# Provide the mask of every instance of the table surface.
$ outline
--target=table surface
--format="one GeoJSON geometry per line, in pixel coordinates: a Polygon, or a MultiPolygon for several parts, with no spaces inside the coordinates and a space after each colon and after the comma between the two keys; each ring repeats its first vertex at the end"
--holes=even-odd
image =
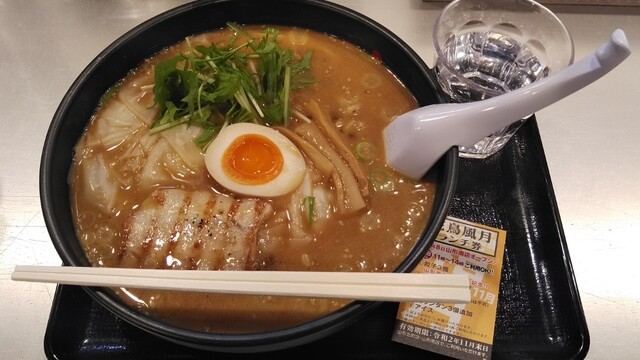
{"type": "MultiPolygon", "coordinates": [[[[640,291],[635,273],[640,244],[636,236],[640,229],[640,146],[640,101],[638,87],[640,80],[640,7],[572,6],[549,6],[566,24],[575,39],[576,61],[589,55],[618,28],[625,30],[634,53],[622,64],[600,80],[536,114],[541,136],[591,338],[588,359],[632,359],[639,353],[640,291]]],[[[10,273],[16,264],[59,265],[61,261],[51,243],[45,226],[39,201],[38,176],[41,149],[52,116],[60,101],[75,78],[98,53],[125,32],[146,20],[186,1],[96,1],[69,0],[65,1],[0,0],[0,65],[2,69],[0,92],[0,160],[0,359],[44,359],[43,338],[56,285],[10,281],[10,273]]],[[[431,39],[431,28],[443,4],[414,0],[391,1],[377,0],[335,1],[352,8],[383,24],[407,42],[431,67],[434,58],[431,39]]]]}

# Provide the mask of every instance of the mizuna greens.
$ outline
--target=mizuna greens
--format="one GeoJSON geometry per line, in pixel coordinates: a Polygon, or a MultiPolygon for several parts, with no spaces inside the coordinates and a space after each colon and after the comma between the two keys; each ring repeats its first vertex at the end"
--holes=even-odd
{"type": "Polygon", "coordinates": [[[200,126],[203,130],[193,141],[204,150],[221,129],[228,124],[232,123],[252,121],[261,124],[287,126],[290,115],[290,92],[313,81],[310,77],[301,76],[310,69],[311,52],[307,52],[301,59],[294,59],[291,51],[280,47],[276,41],[280,31],[273,28],[265,28],[262,38],[248,40],[238,44],[240,38],[244,38],[249,35],[235,24],[228,24],[228,28],[233,34],[232,40],[225,46],[191,46],[187,38],[190,50],[159,63],[155,67],[155,84],[153,90],[155,102],[160,107],[160,115],[151,127],[151,133],[157,133],[181,124],[200,126]]]}

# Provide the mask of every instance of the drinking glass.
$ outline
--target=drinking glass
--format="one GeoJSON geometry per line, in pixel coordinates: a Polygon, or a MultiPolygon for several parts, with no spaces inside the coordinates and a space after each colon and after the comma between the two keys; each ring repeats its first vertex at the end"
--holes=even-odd
{"type": "MultiPolygon", "coordinates": [[[[477,101],[493,97],[526,85],[543,78],[571,64],[574,58],[574,47],[572,38],[566,27],[556,15],[544,6],[532,0],[454,0],[443,9],[434,26],[433,38],[436,54],[435,73],[441,87],[450,102],[466,102],[477,101]]],[[[511,125],[486,137],[475,144],[465,144],[459,148],[460,157],[485,158],[496,153],[505,145],[526,119],[515,119],[511,125]]]]}

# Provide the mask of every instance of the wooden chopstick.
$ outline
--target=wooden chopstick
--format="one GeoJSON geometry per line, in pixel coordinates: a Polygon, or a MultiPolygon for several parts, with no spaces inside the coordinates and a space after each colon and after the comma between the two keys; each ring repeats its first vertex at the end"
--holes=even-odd
{"type": "Polygon", "coordinates": [[[467,275],[402,273],[273,271],[219,271],[142,269],[58,266],[39,266],[17,265],[10,278],[17,281],[42,282],[87,286],[143,288],[187,291],[291,296],[397,302],[414,301],[428,301],[448,303],[466,303],[470,301],[469,279],[467,275]]]}

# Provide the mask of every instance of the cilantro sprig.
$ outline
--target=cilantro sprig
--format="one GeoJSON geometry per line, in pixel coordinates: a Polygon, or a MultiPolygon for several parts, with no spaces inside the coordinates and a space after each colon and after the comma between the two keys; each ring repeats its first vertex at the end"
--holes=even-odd
{"type": "Polygon", "coordinates": [[[290,117],[290,104],[291,92],[313,81],[310,77],[303,76],[310,68],[311,52],[307,52],[301,59],[295,59],[290,49],[281,48],[276,40],[280,32],[274,28],[266,28],[261,39],[254,39],[238,44],[239,35],[248,35],[243,29],[234,24],[228,24],[228,28],[234,35],[227,45],[191,46],[187,38],[188,51],[163,61],[155,65],[155,84],[153,90],[155,102],[159,107],[159,116],[152,125],[151,130],[152,134],[180,125],[197,126],[202,128],[201,132],[193,141],[204,150],[222,128],[231,123],[252,121],[257,123],[271,125],[287,125],[290,117]]]}

